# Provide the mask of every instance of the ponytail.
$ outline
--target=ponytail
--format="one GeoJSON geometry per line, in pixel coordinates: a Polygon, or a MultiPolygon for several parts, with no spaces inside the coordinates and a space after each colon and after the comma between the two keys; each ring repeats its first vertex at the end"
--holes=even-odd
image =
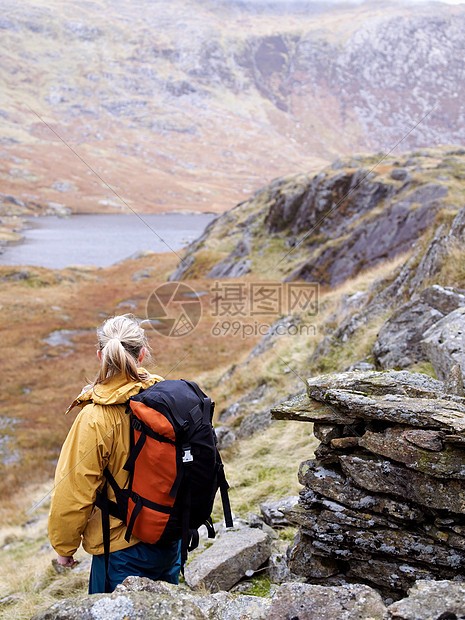
{"type": "Polygon", "coordinates": [[[133,315],[121,315],[108,319],[97,331],[99,349],[101,353],[101,366],[93,384],[94,386],[105,383],[112,377],[121,373],[127,382],[144,380],[149,377],[148,373],[142,372],[138,369],[138,359],[143,348],[148,349],[148,343],[144,332],[133,315]]]}

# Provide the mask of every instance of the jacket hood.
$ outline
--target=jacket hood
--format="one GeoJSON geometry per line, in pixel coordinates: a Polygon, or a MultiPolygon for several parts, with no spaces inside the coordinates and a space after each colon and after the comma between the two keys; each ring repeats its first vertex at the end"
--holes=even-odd
{"type": "MultiPolygon", "coordinates": [[[[81,392],[66,411],[67,414],[74,406],[82,406],[91,402],[100,405],[112,405],[125,403],[131,397],[155,383],[164,380],[161,376],[151,374],[147,380],[132,381],[128,382],[121,374],[117,374],[104,384],[100,384],[94,387],[91,385],[85,386],[81,392]]],[[[145,369],[139,368],[140,371],[146,373],[145,369]]]]}

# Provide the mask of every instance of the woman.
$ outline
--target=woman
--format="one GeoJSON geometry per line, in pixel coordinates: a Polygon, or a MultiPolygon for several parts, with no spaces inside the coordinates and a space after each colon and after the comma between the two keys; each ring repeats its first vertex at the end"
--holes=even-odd
{"type": "MultiPolygon", "coordinates": [[[[97,493],[105,483],[103,471],[107,465],[121,489],[127,485],[129,474],[123,468],[130,452],[130,417],[125,412],[128,399],[162,379],[137,366],[147,353],[148,345],[144,331],[130,314],[110,318],[97,330],[98,340],[97,355],[101,363],[99,372],[93,384],[85,388],[68,410],[77,405],[82,407],[63,445],[57,466],[48,525],[49,540],[58,555],[58,564],[70,567],[76,563],[73,557],[82,541],[83,548],[93,556],[89,584],[89,593],[105,592],[105,568],[101,514],[100,509],[94,505],[97,493]]],[[[178,583],[180,567],[180,543],[176,542],[163,545],[142,543],[132,536],[128,543],[124,538],[126,527],[119,519],[110,516],[110,550],[108,578],[111,591],[129,575],[136,575],[178,583]]],[[[109,499],[114,500],[113,491],[108,488],[109,499]]]]}

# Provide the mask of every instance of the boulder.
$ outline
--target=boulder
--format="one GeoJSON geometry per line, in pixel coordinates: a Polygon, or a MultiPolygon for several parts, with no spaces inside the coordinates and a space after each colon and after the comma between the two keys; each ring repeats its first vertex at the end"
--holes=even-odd
{"type": "Polygon", "coordinates": [[[423,349],[426,356],[433,366],[437,376],[442,380],[447,379],[453,366],[459,364],[463,374],[465,370],[465,349],[464,345],[465,333],[465,306],[450,313],[426,331],[422,343],[423,349]]]}
{"type": "Polygon", "coordinates": [[[404,168],[395,168],[391,171],[390,175],[392,179],[400,181],[404,181],[406,182],[411,180],[411,176],[409,172],[409,171],[404,168]]]}
{"type": "Polygon", "coordinates": [[[446,315],[463,306],[465,306],[465,290],[460,289],[456,289],[452,287],[443,287],[439,285],[434,285],[423,290],[420,295],[420,299],[431,307],[446,315]]]}
{"type": "Polygon", "coordinates": [[[283,498],[276,501],[268,501],[261,504],[260,508],[264,521],[270,526],[275,528],[280,527],[285,527],[289,525],[289,522],[286,516],[286,510],[292,509],[298,502],[300,496],[292,496],[283,498]]]}
{"type": "Polygon", "coordinates": [[[195,557],[185,568],[185,581],[193,589],[205,587],[211,591],[228,590],[246,575],[246,571],[254,571],[267,561],[271,553],[271,542],[268,534],[257,528],[244,527],[240,529],[226,531],[207,549],[195,557]]]}
{"type": "Polygon", "coordinates": [[[129,618],[144,618],[144,620],[158,620],[162,618],[187,618],[194,620],[210,620],[189,598],[177,596],[169,592],[164,592],[157,595],[147,591],[125,592],[116,591],[111,594],[99,594],[62,600],[56,603],[46,610],[35,615],[32,620],[125,620],[129,618]]]}
{"type": "Polygon", "coordinates": [[[295,582],[281,585],[277,590],[273,598],[266,620],[327,620],[331,619],[346,620],[382,620],[386,609],[378,592],[365,585],[347,585],[339,587],[326,587],[318,585],[304,584],[295,582]]]}
{"type": "Polygon", "coordinates": [[[251,413],[242,420],[236,435],[241,439],[249,437],[260,431],[262,431],[269,427],[272,421],[270,411],[268,410],[256,413],[251,413]]]}
{"type": "Polygon", "coordinates": [[[421,341],[426,330],[440,320],[445,315],[421,300],[415,300],[402,305],[384,324],[379,332],[372,350],[373,357],[382,369],[403,369],[426,358],[421,345],[421,341]]]}
{"type": "MultiPolygon", "coordinates": [[[[235,418],[242,414],[246,414],[248,415],[259,407],[261,408],[261,401],[266,396],[269,391],[266,382],[262,382],[249,392],[245,394],[235,401],[225,409],[220,412],[219,420],[224,421],[235,418]]],[[[222,381],[226,378],[227,380],[227,374],[223,376],[222,381]]]]}
{"type": "Polygon", "coordinates": [[[442,580],[438,581],[419,580],[409,591],[409,596],[388,606],[386,616],[387,620],[454,620],[465,615],[465,584],[442,580]]]}
{"type": "Polygon", "coordinates": [[[236,437],[234,431],[228,427],[224,426],[215,427],[215,432],[217,437],[218,443],[218,449],[220,450],[225,449],[230,447],[235,443],[236,437]]]}

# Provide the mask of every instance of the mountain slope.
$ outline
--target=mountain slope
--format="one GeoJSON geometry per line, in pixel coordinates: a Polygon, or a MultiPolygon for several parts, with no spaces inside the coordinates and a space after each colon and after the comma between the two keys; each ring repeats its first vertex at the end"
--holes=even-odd
{"type": "Polygon", "coordinates": [[[0,112],[3,162],[0,177],[2,192],[32,202],[61,204],[75,211],[99,212],[125,208],[105,183],[121,194],[131,207],[142,212],[182,209],[223,211],[274,177],[318,167],[337,156],[356,151],[388,151],[401,141],[401,148],[464,142],[463,104],[465,83],[462,78],[465,8],[438,4],[392,5],[325,6],[320,3],[264,3],[260,10],[247,2],[235,3],[168,0],[130,2],[100,0],[82,5],[73,0],[28,0],[20,4],[1,0],[0,35],[4,51],[0,71],[3,97],[0,112]],[[61,137],[101,176],[101,180],[60,141],[61,137]]]}

